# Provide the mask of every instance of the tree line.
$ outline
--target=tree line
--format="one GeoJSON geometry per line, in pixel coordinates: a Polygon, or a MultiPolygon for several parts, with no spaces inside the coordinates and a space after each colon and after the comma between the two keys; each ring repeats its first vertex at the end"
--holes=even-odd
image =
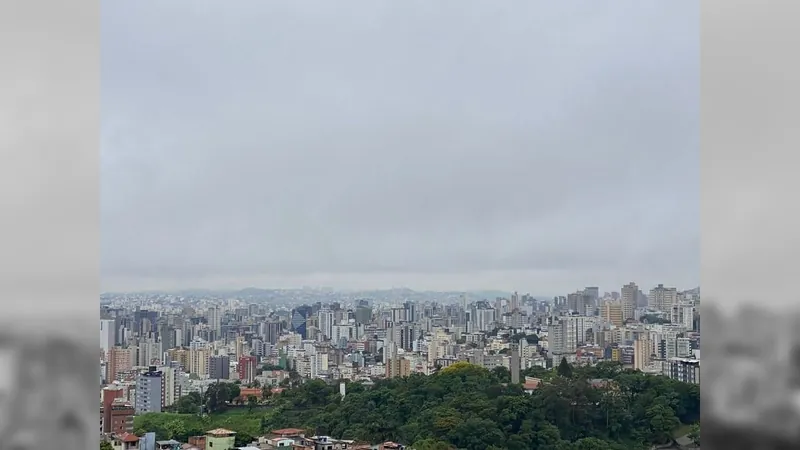
{"type": "MultiPolygon", "coordinates": [[[[346,398],[341,399],[337,384],[330,385],[321,380],[312,380],[274,396],[269,411],[252,411],[247,434],[266,433],[273,429],[290,427],[307,429],[311,433],[375,443],[389,440],[411,444],[417,450],[461,449],[474,450],[525,449],[574,450],[611,450],[644,449],[656,444],[669,443],[678,426],[695,424],[699,421],[700,403],[699,386],[623,368],[619,363],[606,362],[590,367],[573,367],[564,360],[555,369],[533,368],[525,371],[523,375],[541,378],[544,382],[529,395],[521,386],[511,384],[508,370],[502,367],[491,370],[461,362],[428,376],[416,374],[405,378],[378,380],[371,386],[348,382],[346,398]]],[[[155,414],[138,417],[138,426],[154,427],[159,438],[180,438],[169,431],[168,423],[174,429],[180,429],[178,414],[155,414]]],[[[699,424],[694,429],[699,441],[699,424]]]]}

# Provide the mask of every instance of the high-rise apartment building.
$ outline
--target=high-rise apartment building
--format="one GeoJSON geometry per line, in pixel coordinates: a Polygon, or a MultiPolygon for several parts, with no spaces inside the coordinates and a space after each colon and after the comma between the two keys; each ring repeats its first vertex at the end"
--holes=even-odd
{"type": "Polygon", "coordinates": [[[365,305],[359,305],[355,311],[355,317],[356,323],[366,325],[371,323],[372,319],[372,310],[369,306],[365,305]]]}
{"type": "Polygon", "coordinates": [[[634,318],[635,310],[637,306],[637,297],[639,290],[638,286],[633,281],[631,283],[624,285],[621,290],[621,297],[623,321],[626,321],[634,318]]]}
{"type": "Polygon", "coordinates": [[[190,355],[190,350],[183,348],[174,348],[166,351],[167,357],[167,363],[171,363],[176,362],[178,366],[182,368],[185,372],[191,372],[190,355]]]}
{"type": "Polygon", "coordinates": [[[650,365],[654,351],[653,350],[653,343],[649,337],[645,335],[640,335],[634,342],[634,356],[633,361],[635,370],[643,370],[650,365]]]}
{"type": "Polygon", "coordinates": [[[594,317],[578,316],[561,316],[556,318],[550,328],[548,335],[551,354],[556,356],[559,355],[575,353],[578,347],[586,343],[587,339],[587,332],[591,329],[597,329],[597,322],[598,318],[594,317]]]}
{"type": "Polygon", "coordinates": [[[615,301],[607,301],[602,305],[601,310],[601,316],[603,320],[618,327],[622,327],[624,323],[623,316],[623,309],[621,301],[615,301]]]}
{"type": "Polygon", "coordinates": [[[584,294],[588,296],[593,305],[596,305],[600,297],[599,291],[599,287],[593,286],[589,286],[591,287],[587,287],[583,290],[584,294]]]}
{"type": "Polygon", "coordinates": [[[333,335],[334,317],[334,312],[327,308],[322,308],[318,313],[319,328],[321,336],[325,339],[331,339],[333,335]]]}
{"type": "Polygon", "coordinates": [[[261,335],[264,337],[265,341],[273,345],[277,344],[281,331],[281,322],[271,321],[263,324],[264,326],[264,331],[261,335]]]}
{"type": "Polygon", "coordinates": [[[648,297],[648,306],[657,310],[665,312],[670,312],[674,304],[677,304],[677,289],[673,287],[673,288],[664,287],[663,283],[658,285],[658,286],[650,290],[650,293],[648,297]]]}
{"type": "Polygon", "coordinates": [[[262,340],[258,339],[252,339],[251,344],[251,350],[253,355],[260,357],[266,354],[265,348],[265,344],[262,340]]]}
{"type": "Polygon", "coordinates": [[[140,374],[136,381],[136,393],[135,410],[137,415],[152,412],[161,412],[164,405],[164,381],[163,372],[156,370],[156,366],[150,366],[148,371],[140,374]]]}
{"type": "Polygon", "coordinates": [[[307,305],[303,305],[292,310],[290,323],[291,327],[291,330],[300,335],[302,339],[307,339],[308,319],[311,318],[313,312],[313,308],[307,305]]]}
{"type": "Polygon", "coordinates": [[[251,383],[255,378],[258,365],[258,358],[254,356],[242,356],[239,360],[238,369],[239,379],[244,383],[251,383]]]}
{"type": "Polygon", "coordinates": [[[213,380],[226,380],[230,379],[230,357],[221,355],[219,356],[210,356],[208,366],[209,378],[213,380]]]}
{"type": "Polygon", "coordinates": [[[189,353],[189,373],[194,374],[202,378],[206,375],[208,375],[208,364],[209,352],[204,348],[191,349],[189,353]]]}
{"type": "Polygon", "coordinates": [[[119,373],[129,371],[132,369],[135,359],[132,348],[115,347],[110,347],[106,367],[107,371],[106,376],[106,382],[110,383],[117,380],[119,373]]]}
{"type": "Polygon", "coordinates": [[[163,385],[163,407],[167,407],[173,405],[180,396],[181,392],[177,380],[177,372],[173,367],[165,366],[158,369],[162,374],[163,380],[162,387],[163,385]]]}
{"type": "Polygon", "coordinates": [[[140,342],[138,348],[137,361],[137,365],[145,367],[149,366],[152,364],[157,364],[161,363],[162,353],[162,347],[161,342],[156,341],[155,337],[148,337],[140,342]]]}
{"type": "Polygon", "coordinates": [[[116,345],[116,326],[114,320],[104,319],[100,319],[100,347],[102,351],[103,360],[107,361],[109,350],[116,345]]]}
{"type": "Polygon", "coordinates": [[[671,358],[663,364],[662,375],[687,383],[696,384],[700,384],[700,360],[689,358],[675,357],[677,358],[671,358]]]}
{"type": "Polygon", "coordinates": [[[112,428],[112,418],[111,420],[112,405],[116,399],[122,399],[124,392],[122,387],[118,386],[112,386],[102,389],[102,395],[103,419],[103,424],[102,431],[105,433],[110,433],[112,428]]]}
{"type": "Polygon", "coordinates": [[[221,333],[221,325],[222,313],[221,309],[217,306],[212,306],[207,312],[206,316],[208,323],[209,328],[215,332],[215,336],[219,336],[221,333]]]}
{"type": "Polygon", "coordinates": [[[512,343],[511,346],[510,371],[511,379],[511,383],[516,384],[520,382],[521,361],[520,358],[520,345],[516,343],[512,343]]]}
{"type": "Polygon", "coordinates": [[[405,358],[399,357],[394,357],[387,361],[385,368],[385,374],[386,378],[406,377],[411,374],[411,365],[409,360],[405,358]]]}
{"type": "Polygon", "coordinates": [[[481,301],[476,304],[474,310],[474,319],[475,329],[478,331],[491,331],[496,320],[495,309],[485,301],[481,301]]]}

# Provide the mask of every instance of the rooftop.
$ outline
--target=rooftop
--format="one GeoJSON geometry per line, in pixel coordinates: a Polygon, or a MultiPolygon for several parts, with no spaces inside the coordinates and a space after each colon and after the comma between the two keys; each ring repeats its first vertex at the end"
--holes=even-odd
{"type": "Polygon", "coordinates": [[[217,436],[231,436],[236,434],[236,432],[222,428],[218,428],[216,429],[210,430],[206,432],[206,435],[217,436]]]}
{"type": "Polygon", "coordinates": [[[118,439],[123,442],[131,442],[129,443],[137,442],[141,439],[140,438],[134,434],[127,432],[117,436],[117,440],[118,439]]]}
{"type": "Polygon", "coordinates": [[[305,430],[301,429],[293,428],[287,428],[285,429],[273,430],[272,433],[276,435],[285,436],[295,436],[300,435],[305,433],[305,430]]]}

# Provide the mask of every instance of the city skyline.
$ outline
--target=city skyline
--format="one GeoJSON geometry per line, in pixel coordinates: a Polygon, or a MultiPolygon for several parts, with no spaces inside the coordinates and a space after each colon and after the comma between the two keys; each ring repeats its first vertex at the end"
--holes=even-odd
{"type": "MultiPolygon", "coordinates": [[[[101,296],[116,294],[153,294],[162,293],[169,294],[194,293],[198,295],[205,294],[238,294],[252,290],[259,291],[288,291],[315,290],[324,291],[328,290],[338,293],[361,293],[378,292],[387,293],[392,291],[407,290],[415,293],[454,294],[462,293],[477,295],[484,295],[486,299],[497,297],[505,298],[515,294],[526,295],[539,300],[548,300],[554,297],[559,297],[593,287],[598,288],[600,295],[616,293],[620,294],[626,286],[621,286],[611,289],[607,289],[597,285],[587,284],[583,287],[578,287],[558,293],[536,293],[536,291],[515,289],[469,289],[465,290],[447,289],[416,289],[406,286],[395,286],[384,288],[339,288],[328,286],[295,286],[285,287],[255,286],[237,287],[225,289],[203,288],[145,289],[122,290],[116,291],[112,290],[101,292],[101,296]]],[[[632,280],[639,290],[646,293],[657,287],[665,287],[674,289],[678,292],[685,292],[699,290],[701,286],[687,287],[675,286],[663,283],[659,283],[652,285],[641,285],[632,280]]]]}
{"type": "Polygon", "coordinates": [[[234,9],[208,3],[137,2],[104,4],[102,27],[102,290],[324,285],[342,288],[408,286],[418,289],[495,289],[511,286],[546,293],[568,292],[591,280],[602,286],[620,286],[632,280],[646,286],[666,282],[689,288],[699,285],[698,77],[698,55],[696,7],[690,3],[534,4],[477,12],[475,5],[430,9],[423,3],[370,4],[349,12],[332,5],[279,5],[256,2],[234,9]]]}

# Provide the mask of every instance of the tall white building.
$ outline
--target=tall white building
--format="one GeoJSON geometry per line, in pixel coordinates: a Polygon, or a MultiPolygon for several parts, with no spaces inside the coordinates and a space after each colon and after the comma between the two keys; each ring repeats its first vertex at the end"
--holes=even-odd
{"type": "Polygon", "coordinates": [[[479,331],[491,331],[491,330],[496,319],[495,314],[495,309],[487,304],[476,307],[474,311],[475,315],[473,321],[476,330],[479,331]]]}
{"type": "Polygon", "coordinates": [[[207,314],[208,325],[210,329],[214,330],[218,337],[221,330],[221,321],[222,311],[218,306],[214,306],[208,309],[207,314]]]}
{"type": "Polygon", "coordinates": [[[140,366],[147,367],[155,363],[160,363],[163,355],[161,342],[156,341],[152,339],[147,339],[139,343],[137,365],[140,366]]]}
{"type": "Polygon", "coordinates": [[[555,320],[554,324],[550,326],[548,334],[548,340],[551,352],[557,354],[575,353],[578,347],[584,344],[586,340],[587,333],[589,329],[598,330],[601,319],[583,316],[560,316],[555,320]]]}
{"type": "Polygon", "coordinates": [[[252,351],[255,356],[263,356],[266,354],[265,349],[264,342],[259,339],[252,339],[251,345],[252,351]]]}
{"type": "Polygon", "coordinates": [[[163,399],[163,405],[166,407],[172,405],[179,398],[179,392],[175,369],[167,366],[168,367],[162,367],[158,369],[162,374],[163,381],[162,384],[164,392],[163,399]]]}
{"type": "Polygon", "coordinates": [[[334,313],[330,309],[324,308],[319,311],[318,316],[320,333],[325,339],[330,339],[333,337],[334,317],[334,313]]]}
{"type": "Polygon", "coordinates": [[[100,347],[103,352],[104,361],[107,357],[107,355],[110,348],[114,347],[116,342],[115,329],[115,320],[102,319],[100,322],[100,347]]]}

